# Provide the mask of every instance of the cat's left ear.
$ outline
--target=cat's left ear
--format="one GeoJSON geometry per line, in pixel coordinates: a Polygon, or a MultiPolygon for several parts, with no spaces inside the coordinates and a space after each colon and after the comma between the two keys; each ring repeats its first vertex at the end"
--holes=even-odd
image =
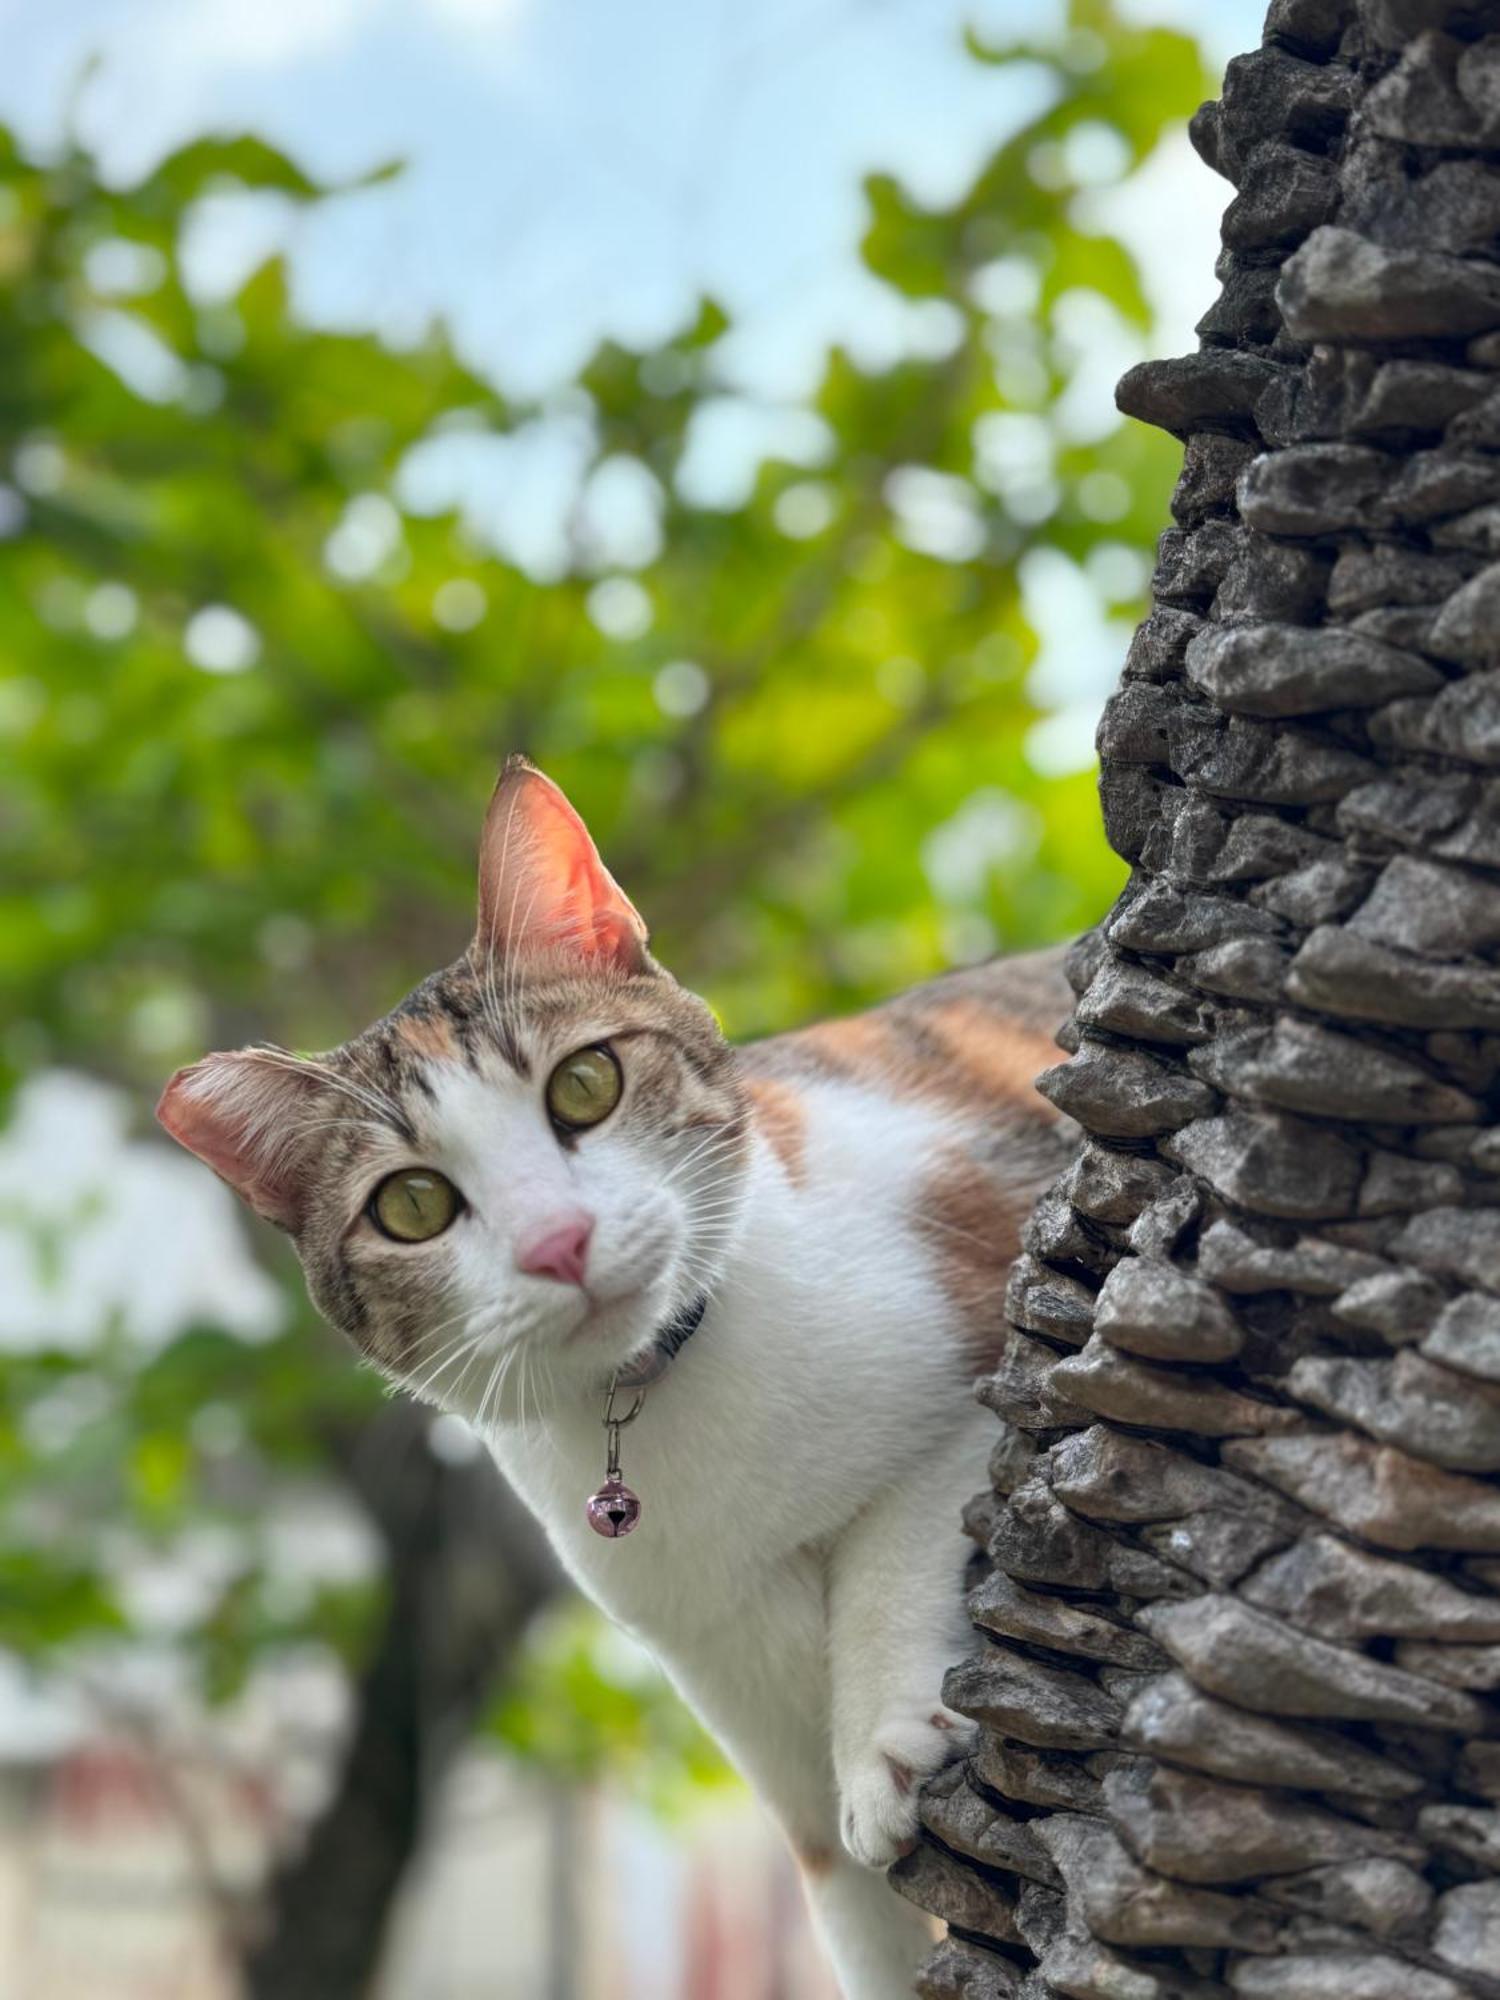
{"type": "Polygon", "coordinates": [[[507,762],[491,800],[480,843],[478,949],[484,956],[539,950],[579,958],[591,965],[633,972],[648,968],[646,924],[604,865],[583,821],[559,788],[526,760],[515,756],[507,762]]]}

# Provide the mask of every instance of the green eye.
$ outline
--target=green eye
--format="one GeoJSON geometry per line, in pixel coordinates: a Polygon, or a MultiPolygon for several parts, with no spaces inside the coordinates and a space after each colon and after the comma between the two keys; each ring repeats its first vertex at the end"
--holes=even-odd
{"type": "Polygon", "coordinates": [[[387,1237],[403,1242],[423,1242],[439,1236],[451,1223],[459,1211],[460,1198],[453,1184],[433,1170],[401,1170],[386,1177],[375,1190],[368,1209],[375,1226],[387,1237]]]}
{"type": "Polygon", "coordinates": [[[547,1110],[556,1123],[568,1129],[579,1129],[600,1124],[618,1104],[622,1089],[621,1073],[615,1057],[604,1047],[591,1047],[574,1052],[557,1065],[548,1081],[546,1092],[547,1110]]]}

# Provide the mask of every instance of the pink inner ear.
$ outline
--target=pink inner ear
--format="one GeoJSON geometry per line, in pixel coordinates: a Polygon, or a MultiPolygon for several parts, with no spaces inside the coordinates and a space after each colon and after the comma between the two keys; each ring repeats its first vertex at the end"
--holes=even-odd
{"type": "Polygon", "coordinates": [[[250,1052],[213,1054],[178,1072],[169,1081],[155,1110],[163,1129],[212,1168],[258,1213],[289,1231],[298,1225],[301,1147],[298,1142],[311,1098],[319,1088],[316,1078],[293,1068],[293,1059],[250,1052]]]}
{"type": "Polygon", "coordinates": [[[604,866],[584,823],[560,789],[531,765],[515,758],[506,766],[491,802],[481,846],[479,944],[487,951],[554,950],[633,971],[645,964],[646,925],[604,866]]]}

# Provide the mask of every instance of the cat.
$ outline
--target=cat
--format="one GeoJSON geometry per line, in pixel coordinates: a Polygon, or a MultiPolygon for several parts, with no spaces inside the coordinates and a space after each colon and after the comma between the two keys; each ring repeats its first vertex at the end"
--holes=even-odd
{"type": "Polygon", "coordinates": [[[877,1009],[733,1050],[708,1009],[649,956],[646,928],[560,789],[519,757],[501,772],[481,838],[479,926],[471,948],[374,1025],[321,1060],[263,1047],[208,1056],[172,1078],[157,1110],[163,1126],[295,1241],[315,1305],[389,1378],[472,1423],[584,1592],[646,1644],[787,1832],[847,2000],[899,2000],[930,1941],[929,1923],[877,1874],[914,1842],[920,1783],[960,1751],[971,1727],[939,1699],[943,1672],[975,1643],[964,1613],[961,1502],[982,1484],[995,1425],[971,1391],[1004,1342],[1003,1284],[1029,1204],[1069,1154],[1069,1130],[1031,1086],[1070,1002],[1058,953],[1035,953],[955,972],[877,1009]],[[630,1475],[584,1507],[605,1468],[604,1406],[618,1370],[622,1419],[650,1379],[638,1420],[617,1434],[630,1475]]]}

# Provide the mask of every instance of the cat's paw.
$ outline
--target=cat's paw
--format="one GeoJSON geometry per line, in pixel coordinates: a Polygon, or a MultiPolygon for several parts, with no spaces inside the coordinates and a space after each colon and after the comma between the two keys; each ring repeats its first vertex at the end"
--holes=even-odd
{"type": "Polygon", "coordinates": [[[918,1795],[923,1781],[964,1751],[974,1735],[974,1724],[938,1703],[914,1711],[888,1716],[873,1733],[864,1755],[841,1775],[841,1833],[849,1855],[866,1867],[884,1869],[911,1848],[918,1829],[918,1795]]]}

